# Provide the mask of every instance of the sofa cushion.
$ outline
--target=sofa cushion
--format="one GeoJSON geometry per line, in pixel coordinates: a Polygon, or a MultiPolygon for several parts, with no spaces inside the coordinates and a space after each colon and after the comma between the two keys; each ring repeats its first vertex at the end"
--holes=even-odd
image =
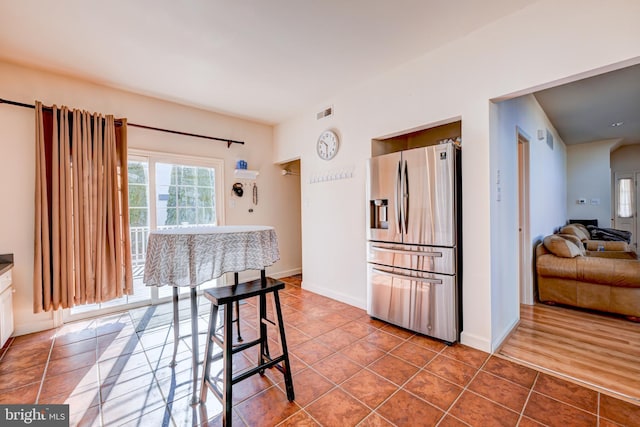
{"type": "Polygon", "coordinates": [[[606,251],[631,251],[633,250],[628,243],[621,241],[613,241],[595,240],[591,240],[584,243],[585,248],[589,251],[596,251],[600,249],[600,247],[606,251]]]}
{"type": "Polygon", "coordinates": [[[583,255],[584,248],[579,248],[576,244],[560,235],[551,235],[544,238],[543,243],[546,248],[553,254],[559,257],[567,258],[571,258],[583,255]]]}
{"type": "Polygon", "coordinates": [[[571,224],[564,227],[560,229],[560,233],[565,234],[570,234],[578,237],[581,241],[588,240],[591,238],[589,231],[585,227],[578,224],[571,224]]]}
{"type": "Polygon", "coordinates": [[[578,236],[568,234],[559,234],[557,235],[568,241],[576,245],[580,252],[580,255],[586,255],[586,250],[585,246],[578,236]]]}

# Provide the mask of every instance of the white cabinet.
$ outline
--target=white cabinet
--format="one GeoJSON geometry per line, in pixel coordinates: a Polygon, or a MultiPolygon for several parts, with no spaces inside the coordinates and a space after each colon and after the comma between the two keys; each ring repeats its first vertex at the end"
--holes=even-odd
{"type": "Polygon", "coordinates": [[[1,275],[0,276],[0,347],[4,346],[6,342],[12,334],[14,330],[13,313],[13,307],[12,302],[13,292],[11,270],[9,270],[1,275]]]}

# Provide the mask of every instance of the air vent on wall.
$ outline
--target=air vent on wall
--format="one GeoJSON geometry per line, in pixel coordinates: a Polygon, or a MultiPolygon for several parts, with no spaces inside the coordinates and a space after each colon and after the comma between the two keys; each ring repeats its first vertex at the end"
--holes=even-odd
{"type": "Polygon", "coordinates": [[[333,114],[333,107],[329,107],[325,109],[324,110],[317,113],[317,120],[330,116],[333,114]]]}

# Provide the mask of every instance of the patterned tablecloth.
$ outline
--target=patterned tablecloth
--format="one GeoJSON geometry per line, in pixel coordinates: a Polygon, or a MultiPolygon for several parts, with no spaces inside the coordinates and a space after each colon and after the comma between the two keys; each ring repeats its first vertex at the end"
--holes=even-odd
{"type": "Polygon", "coordinates": [[[279,253],[277,237],[273,227],[265,226],[207,226],[201,227],[178,228],[152,231],[149,236],[143,281],[148,286],[195,286],[218,277],[227,272],[238,272],[248,270],[261,270],[279,260],[279,253]]]}

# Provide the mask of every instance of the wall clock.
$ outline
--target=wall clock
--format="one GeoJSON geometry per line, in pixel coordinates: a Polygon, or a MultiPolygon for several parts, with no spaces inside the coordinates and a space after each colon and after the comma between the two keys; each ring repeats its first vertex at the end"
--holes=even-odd
{"type": "Polygon", "coordinates": [[[336,132],[332,130],[327,130],[321,133],[317,141],[317,153],[319,157],[325,160],[329,160],[333,158],[337,154],[339,147],[339,138],[336,132]]]}

